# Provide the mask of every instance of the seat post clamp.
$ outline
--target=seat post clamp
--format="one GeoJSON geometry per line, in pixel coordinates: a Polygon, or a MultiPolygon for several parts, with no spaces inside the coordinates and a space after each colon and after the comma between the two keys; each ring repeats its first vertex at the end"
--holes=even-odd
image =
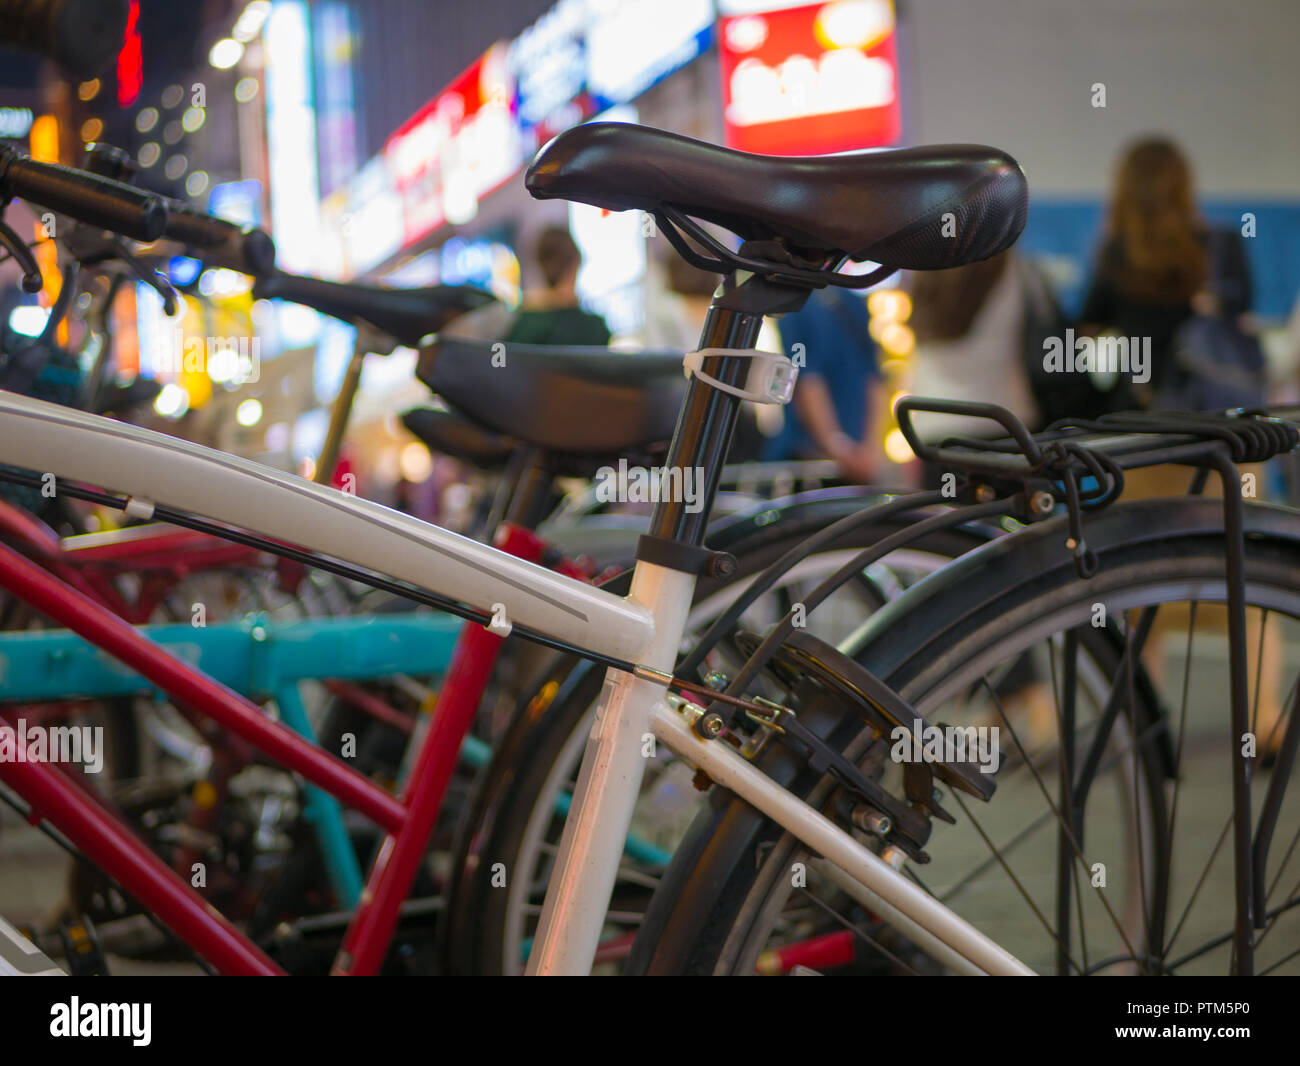
{"type": "Polygon", "coordinates": [[[694,376],[714,388],[752,402],[764,404],[787,404],[792,397],[799,370],[791,359],[782,353],[760,351],[755,349],[707,348],[685,354],[683,362],[687,378],[694,376]],[[751,360],[751,367],[744,387],[728,384],[702,371],[704,360],[712,357],[746,358],[751,360]]]}

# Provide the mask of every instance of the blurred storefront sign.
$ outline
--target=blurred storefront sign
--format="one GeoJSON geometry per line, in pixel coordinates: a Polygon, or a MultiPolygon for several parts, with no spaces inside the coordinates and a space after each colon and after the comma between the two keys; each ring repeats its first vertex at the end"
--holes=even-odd
{"type": "Polygon", "coordinates": [[[759,0],[720,0],[719,40],[726,144],[739,150],[782,155],[822,154],[890,145],[899,139],[901,128],[895,46],[895,15],[892,0],[845,0],[816,4],[763,3],[759,0]]]}
{"type": "Polygon", "coordinates": [[[714,0],[588,0],[589,20],[586,32],[587,87],[596,113],[630,101],[701,55],[711,44],[714,19],[714,0]]]}
{"type": "Polygon", "coordinates": [[[391,136],[382,154],[365,165],[338,196],[325,198],[321,211],[324,230],[336,233],[347,274],[364,273],[403,249],[423,240],[445,224],[464,225],[476,216],[479,202],[519,172],[541,144],[565,128],[632,99],[698,57],[709,46],[714,30],[713,0],[562,0],[512,41],[497,43],[391,136]]]}
{"type": "MultiPolygon", "coordinates": [[[[322,234],[317,159],[316,117],[314,108],[309,8],[302,0],[279,0],[267,18],[264,40],[266,55],[266,118],[272,234],[277,246],[277,265],[289,271],[335,277],[343,265],[329,259],[330,243],[322,234]]],[[[286,302],[276,307],[280,345],[295,347],[314,342],[319,328],[319,315],[310,309],[286,302]]]]}
{"type": "Polygon", "coordinates": [[[582,254],[582,262],[577,281],[577,291],[583,306],[602,315],[615,336],[635,333],[643,322],[643,312],[640,284],[646,268],[646,239],[642,228],[644,217],[640,211],[612,212],[585,204],[571,203],[569,207],[570,230],[582,254]]]}
{"type": "Polygon", "coordinates": [[[316,126],[312,85],[309,11],[303,0],[285,0],[275,5],[267,21],[265,35],[267,132],[272,226],[280,265],[291,271],[320,272],[316,244],[319,225],[319,189],[317,169],[316,126]]]}
{"type": "Polygon", "coordinates": [[[116,65],[117,99],[118,107],[125,108],[133,106],[139,98],[143,82],[142,42],[139,27],[139,0],[130,0],[123,45],[118,54],[116,65]]]}
{"type": "Polygon", "coordinates": [[[355,38],[349,6],[337,0],[327,0],[313,4],[312,15],[315,56],[315,81],[321,163],[322,190],[333,191],[347,182],[355,170],[357,162],[356,141],[356,113],[352,63],[355,38]]]}
{"type": "MultiPolygon", "coordinates": [[[[569,205],[569,229],[582,255],[582,265],[578,273],[576,289],[583,306],[601,315],[615,337],[637,333],[644,321],[644,312],[641,282],[646,270],[646,216],[640,211],[615,212],[572,201],[569,205]]],[[[606,116],[613,121],[635,123],[638,117],[636,108],[621,105],[606,116]]]]}
{"type": "Polygon", "coordinates": [[[381,155],[368,162],[347,186],[342,199],[342,214],[339,223],[347,268],[350,273],[364,272],[398,251],[404,244],[405,226],[402,203],[387,155],[381,155]]]}
{"type": "Polygon", "coordinates": [[[564,129],[581,121],[592,113],[592,103],[585,95],[587,80],[587,49],[584,32],[589,19],[589,0],[561,0],[554,7],[519,35],[508,47],[509,70],[516,87],[516,111],[521,131],[530,141],[530,151],[564,129]]]}
{"type": "Polygon", "coordinates": [[[384,151],[402,208],[404,245],[415,242],[445,222],[463,223],[474,217],[479,200],[513,175],[522,163],[519,129],[512,114],[513,95],[505,46],[494,46],[392,136],[384,151]]]}

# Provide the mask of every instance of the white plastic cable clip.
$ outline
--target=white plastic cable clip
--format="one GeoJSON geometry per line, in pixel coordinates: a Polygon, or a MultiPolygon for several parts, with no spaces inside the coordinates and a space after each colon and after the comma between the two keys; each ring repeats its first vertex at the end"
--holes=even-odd
{"type": "Polygon", "coordinates": [[[513,627],[506,614],[506,609],[504,603],[493,603],[492,608],[492,616],[485,626],[488,631],[503,638],[509,636],[513,627]]]}
{"type": "Polygon", "coordinates": [[[132,517],[146,521],[153,520],[156,505],[148,500],[129,496],[123,508],[124,513],[132,517]]]}
{"type": "Polygon", "coordinates": [[[686,377],[694,376],[715,388],[746,400],[764,404],[787,404],[792,397],[799,370],[788,357],[780,353],[746,349],[708,348],[687,353],[684,358],[686,377]],[[701,371],[704,359],[714,356],[747,358],[751,360],[750,370],[744,387],[727,384],[701,371]]]}

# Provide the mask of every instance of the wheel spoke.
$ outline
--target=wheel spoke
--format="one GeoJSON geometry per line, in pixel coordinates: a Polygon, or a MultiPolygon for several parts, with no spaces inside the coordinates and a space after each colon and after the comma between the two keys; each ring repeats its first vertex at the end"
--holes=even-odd
{"type": "MultiPolygon", "coordinates": [[[[1164,857],[1167,864],[1171,861],[1180,793],[1183,776],[1179,771],[1182,765],[1182,755],[1187,733],[1187,713],[1190,690],[1190,674],[1193,657],[1193,648],[1198,602],[1192,601],[1190,608],[1187,645],[1185,651],[1182,691],[1180,702],[1178,734],[1176,746],[1174,768],[1175,772],[1167,841],[1168,854],[1164,857]]],[[[1161,959],[1165,958],[1170,945],[1166,944],[1159,952],[1161,959]]]]}
{"type": "Polygon", "coordinates": [[[1165,949],[1166,956],[1172,948],[1202,888],[1227,836],[1232,824],[1232,815],[1226,820],[1208,860],[1197,881],[1190,898],[1171,935],[1165,949]]]}
{"type": "Polygon", "coordinates": [[[1070,966],[1082,974],[1083,970],[1074,960],[1069,958],[1068,949],[1017,876],[1007,863],[981,825],[974,817],[962,796],[958,793],[954,793],[954,797],[973,827],[990,850],[997,862],[1016,888],[1044,929],[1065,954],[1070,966]]]}
{"type": "MultiPolygon", "coordinates": [[[[1132,787],[1134,800],[1132,804],[1137,850],[1136,858],[1139,888],[1139,896],[1144,934],[1149,942],[1152,923],[1152,914],[1146,880],[1146,869],[1142,822],[1143,808],[1139,798],[1142,793],[1141,768],[1141,750],[1135,752],[1132,759],[1133,773],[1132,787]]],[[[1132,647],[1133,631],[1130,618],[1125,614],[1124,636],[1125,640],[1124,671],[1127,694],[1126,701],[1131,730],[1135,736],[1139,731],[1135,674],[1136,653],[1132,647]]]]}
{"type": "Polygon", "coordinates": [[[920,976],[915,970],[887,948],[865,932],[857,925],[815,895],[808,888],[799,888],[801,895],[829,917],[873,949],[904,970],[911,976],[920,976]]]}
{"type": "MultiPolygon", "coordinates": [[[[1037,769],[1028,759],[1019,738],[995,692],[990,687],[989,691],[999,715],[1009,731],[1013,742],[1021,753],[1047,805],[1062,831],[1066,835],[1076,857],[1086,871],[1091,869],[1071,827],[1065,823],[1037,769]]],[[[1134,958],[1138,957],[1121,922],[1115,914],[1105,894],[1100,894],[1099,899],[1129,952],[1134,958]]],[[[988,841],[981,827],[972,820],[983,838],[988,841]]],[[[969,811],[959,796],[958,801],[970,817],[969,811]]],[[[1053,933],[1057,943],[1061,944],[1061,938],[1053,933]]],[[[1097,742],[1094,737],[1094,751],[1097,742]]]]}
{"type": "MultiPolygon", "coordinates": [[[[1287,865],[1300,839],[1300,826],[1292,839],[1282,863],[1266,896],[1270,895],[1277,886],[1287,865]]],[[[1256,947],[1261,944],[1272,928],[1277,919],[1275,917],[1272,921],[1268,922],[1256,941],[1256,947]]],[[[1300,885],[1293,889],[1283,910],[1290,906],[1296,895],[1300,885]]]]}

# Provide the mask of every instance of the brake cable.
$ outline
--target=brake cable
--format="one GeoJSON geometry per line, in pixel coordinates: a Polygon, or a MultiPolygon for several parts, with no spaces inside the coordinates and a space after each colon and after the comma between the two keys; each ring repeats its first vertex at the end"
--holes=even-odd
{"type": "Polygon", "coordinates": [[[43,284],[42,276],[36,260],[28,244],[2,217],[3,207],[0,207],[0,244],[19,265],[23,272],[22,289],[31,295],[39,292],[43,284]]]}

